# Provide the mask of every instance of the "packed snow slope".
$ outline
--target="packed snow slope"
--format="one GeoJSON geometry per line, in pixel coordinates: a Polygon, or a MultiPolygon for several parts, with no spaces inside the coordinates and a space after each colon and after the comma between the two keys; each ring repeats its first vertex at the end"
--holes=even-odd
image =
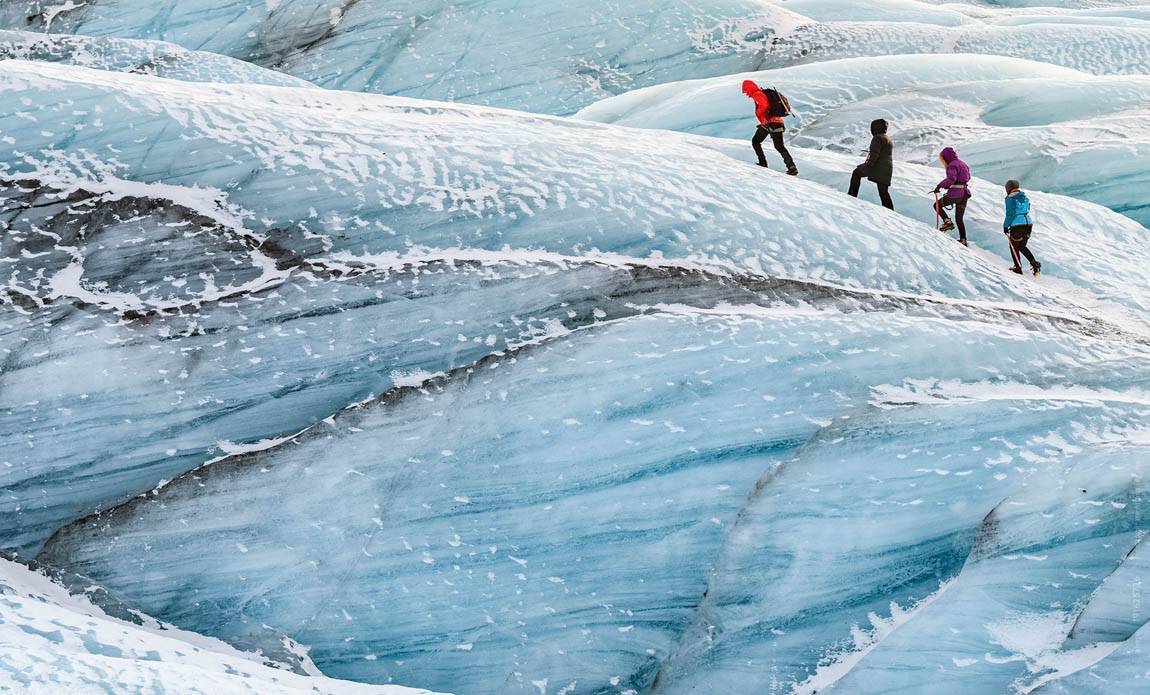
{"type": "Polygon", "coordinates": [[[583,119],[647,128],[671,129],[706,135],[749,139],[754,129],[749,103],[738,88],[744,78],[774,86],[788,95],[796,115],[788,121],[794,144],[854,154],[864,152],[870,140],[869,122],[880,117],[890,120],[897,160],[937,165],[938,151],[945,145],[954,146],[976,176],[1001,184],[1011,178],[1022,180],[1028,187],[1100,203],[1145,225],[1150,224],[1150,205],[1144,193],[1150,185],[1150,76],[1098,76],[1025,60],[983,56],[896,56],[848,59],[775,70],[655,86],[596,103],[578,114],[583,119]]]}
{"type": "MultiPolygon", "coordinates": [[[[834,191],[851,163],[839,154],[804,152],[814,182],[755,168],[729,140],[462,105],[282,86],[208,84],[52,62],[0,62],[0,94],[20,109],[0,114],[0,217],[3,458],[0,524],[5,549],[80,576],[115,602],[269,658],[299,644],[327,676],[471,693],[888,692],[892,684],[954,694],[1056,686],[1086,669],[1134,688],[1144,617],[1128,587],[1143,578],[1149,400],[1146,264],[1106,262],[1117,248],[1135,256],[1140,225],[1100,205],[1051,194],[1034,196],[1050,219],[1084,228],[1076,252],[1050,250],[1051,280],[1005,274],[991,203],[972,205],[972,237],[987,249],[967,251],[923,222],[834,191]]],[[[931,172],[914,166],[896,192],[900,206],[918,194],[931,172]]],[[[71,664],[82,672],[87,660],[62,633],[71,664]]]]}
{"type": "Polygon", "coordinates": [[[5,559],[0,559],[0,691],[33,695],[106,693],[172,695],[219,695],[223,693],[251,693],[255,695],[433,695],[427,691],[391,686],[370,686],[325,678],[314,673],[309,677],[266,666],[257,655],[239,652],[222,642],[142,618],[123,620],[109,616],[82,594],[72,594],[45,576],[5,559]]]}
{"type": "Polygon", "coordinates": [[[850,0],[630,0],[577,0],[559,3],[548,0],[234,0],[223,4],[204,0],[90,0],[81,3],[52,0],[9,0],[0,7],[0,28],[95,36],[169,41],[191,49],[217,53],[275,69],[325,87],[499,106],[566,115],[605,97],[654,84],[849,57],[933,53],[969,53],[1026,58],[1100,74],[1150,74],[1150,9],[1132,2],[1043,2],[1062,7],[1019,8],[1037,3],[954,3],[942,5],[914,0],[877,0],[863,3],[850,0]]]}

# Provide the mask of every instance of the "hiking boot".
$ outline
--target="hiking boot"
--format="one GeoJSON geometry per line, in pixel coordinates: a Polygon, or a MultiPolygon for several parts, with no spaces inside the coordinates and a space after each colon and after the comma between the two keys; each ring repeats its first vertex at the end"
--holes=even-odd
{"type": "Polygon", "coordinates": [[[952,220],[947,219],[943,221],[939,229],[940,232],[948,232],[954,229],[955,226],[952,220]]]}
{"type": "Polygon", "coordinates": [[[758,162],[757,165],[764,168],[769,168],[768,163],[766,162],[758,162]]]}
{"type": "Polygon", "coordinates": [[[1036,263],[1032,269],[1033,275],[1036,277],[1040,276],[1041,272],[1041,263],[1036,263]]]}
{"type": "Polygon", "coordinates": [[[965,247],[969,247],[968,240],[966,239],[959,239],[958,242],[959,243],[965,247]]]}
{"type": "Polygon", "coordinates": [[[1021,267],[1017,266],[1016,266],[1009,269],[1011,273],[1012,272],[1016,274],[1022,275],[1023,271],[1021,267]]]}
{"type": "Polygon", "coordinates": [[[792,166],[787,169],[786,174],[792,176],[796,176],[798,175],[798,171],[797,167],[792,166]]]}

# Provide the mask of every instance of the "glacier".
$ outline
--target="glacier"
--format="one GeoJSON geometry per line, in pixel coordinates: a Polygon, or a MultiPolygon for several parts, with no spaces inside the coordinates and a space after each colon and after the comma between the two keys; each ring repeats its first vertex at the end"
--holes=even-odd
{"type": "Polygon", "coordinates": [[[0,6],[0,216],[0,634],[0,687],[20,692],[627,693],[1114,693],[1146,690],[1150,558],[1145,449],[1150,443],[1150,276],[1145,249],[1150,10],[1136,2],[1057,0],[933,4],[909,0],[740,0],[547,3],[305,0],[16,2],[0,6]],[[754,167],[744,78],[779,86],[796,108],[787,125],[800,176],[754,167]],[[974,167],[966,249],[934,230],[935,152],[952,143],[974,167]],[[895,145],[894,212],[843,193],[876,116],[891,119],[895,145]],[[1040,278],[1012,276],[1001,226],[1002,180],[1021,177],[1036,208],[1040,278]]]}

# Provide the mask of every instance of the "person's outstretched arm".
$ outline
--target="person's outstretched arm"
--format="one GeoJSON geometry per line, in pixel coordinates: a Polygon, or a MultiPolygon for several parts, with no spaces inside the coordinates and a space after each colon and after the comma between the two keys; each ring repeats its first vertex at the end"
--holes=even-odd
{"type": "Polygon", "coordinates": [[[957,181],[957,174],[956,167],[952,164],[947,166],[946,173],[946,177],[941,181],[938,184],[935,188],[935,192],[948,188],[957,181]]]}

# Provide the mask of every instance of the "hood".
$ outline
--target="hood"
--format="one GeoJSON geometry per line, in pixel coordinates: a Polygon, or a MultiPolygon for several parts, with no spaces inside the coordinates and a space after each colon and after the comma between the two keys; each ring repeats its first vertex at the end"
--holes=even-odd
{"type": "Polygon", "coordinates": [[[948,164],[958,159],[958,156],[955,150],[951,147],[946,147],[941,151],[940,156],[944,162],[948,164]]]}
{"type": "Polygon", "coordinates": [[[888,129],[888,122],[884,119],[876,119],[870,123],[870,130],[872,135],[877,135],[886,134],[888,129]]]}
{"type": "Polygon", "coordinates": [[[742,84],[742,91],[746,96],[751,97],[757,92],[761,91],[758,85],[753,80],[745,80],[742,84]]]}

